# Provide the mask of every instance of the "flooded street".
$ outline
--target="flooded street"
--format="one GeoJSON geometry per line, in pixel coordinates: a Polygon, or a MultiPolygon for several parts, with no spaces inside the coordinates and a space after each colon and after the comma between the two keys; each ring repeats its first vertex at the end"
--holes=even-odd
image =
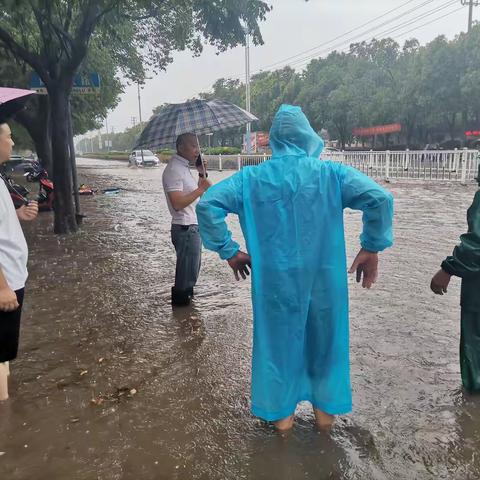
{"type": "MultiPolygon", "coordinates": [[[[122,187],[119,195],[82,197],[82,208],[87,215],[80,233],[65,238],[52,235],[50,213],[41,213],[38,222],[24,226],[30,247],[29,278],[18,359],[12,363],[11,400],[0,404],[0,480],[28,480],[270,479],[274,480],[327,479],[480,479],[480,400],[462,394],[458,359],[460,282],[455,278],[446,297],[434,296],[429,289],[430,279],[466,228],[466,213],[476,186],[401,184],[388,184],[396,199],[395,247],[381,255],[379,282],[373,291],[364,291],[351,281],[351,353],[354,412],[339,419],[331,435],[315,432],[310,408],[301,407],[293,433],[284,439],[249,413],[252,322],[249,283],[236,283],[228,265],[211,252],[204,251],[202,271],[193,307],[171,311],[170,298],[175,258],[170,239],[170,219],[161,184],[162,167],[154,169],[131,169],[122,162],[79,159],[79,179],[96,189],[122,187]]],[[[348,255],[351,262],[357,250],[362,216],[357,212],[346,212],[348,255]]],[[[235,238],[242,239],[238,222],[231,218],[235,238]]],[[[230,173],[211,172],[214,183],[230,173]]]]}

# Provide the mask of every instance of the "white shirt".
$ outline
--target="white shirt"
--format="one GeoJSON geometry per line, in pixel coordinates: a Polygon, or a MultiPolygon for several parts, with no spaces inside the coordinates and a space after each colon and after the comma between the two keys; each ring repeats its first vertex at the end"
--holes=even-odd
{"type": "Polygon", "coordinates": [[[163,186],[166,197],[169,210],[172,216],[172,224],[185,225],[198,225],[195,208],[199,200],[198,198],[185,208],[177,211],[172,206],[168,193],[176,191],[182,192],[187,195],[198,188],[198,183],[193,176],[190,170],[188,160],[177,154],[172,156],[165,169],[162,176],[163,186]]]}
{"type": "Polygon", "coordinates": [[[18,218],[10,195],[3,179],[0,178],[0,266],[10,288],[15,291],[24,287],[28,276],[27,267],[28,253],[28,249],[22,229],[18,218]]]}

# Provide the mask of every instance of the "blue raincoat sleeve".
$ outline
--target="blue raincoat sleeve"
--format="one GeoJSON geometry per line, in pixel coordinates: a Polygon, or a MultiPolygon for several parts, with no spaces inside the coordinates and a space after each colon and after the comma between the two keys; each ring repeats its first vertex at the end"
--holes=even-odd
{"type": "Polygon", "coordinates": [[[340,168],[342,196],[343,207],[363,211],[363,231],[360,237],[361,246],[366,250],[374,252],[381,251],[393,245],[393,231],[392,227],[393,213],[393,196],[370,178],[354,168],[342,165],[340,168]]]}
{"type": "Polygon", "coordinates": [[[197,205],[196,210],[200,228],[200,233],[204,246],[208,249],[217,252],[222,260],[226,260],[231,258],[236,255],[240,248],[239,244],[234,241],[225,221],[226,216],[230,213],[239,214],[242,204],[242,177],[240,172],[209,188],[197,205]]]}

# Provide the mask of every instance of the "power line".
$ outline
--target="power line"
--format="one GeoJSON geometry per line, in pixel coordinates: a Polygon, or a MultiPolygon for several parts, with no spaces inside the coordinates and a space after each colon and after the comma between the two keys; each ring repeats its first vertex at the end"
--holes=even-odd
{"type": "MultiPolygon", "coordinates": [[[[402,28],[413,24],[453,5],[457,3],[456,0],[448,0],[447,2],[433,9],[426,12],[412,20],[412,19],[406,21],[381,32],[376,34],[378,36],[387,36],[402,28]]],[[[350,45],[353,41],[363,37],[365,35],[369,35],[375,31],[378,27],[374,27],[370,29],[346,40],[334,46],[317,53],[317,54],[301,58],[293,62],[288,63],[286,66],[292,66],[303,63],[312,59],[317,58],[322,54],[329,53],[345,45],[350,45]]]]}
{"type": "MultiPolygon", "coordinates": [[[[401,37],[419,29],[423,27],[427,26],[451,15],[461,10],[464,7],[460,7],[437,18],[431,20],[421,25],[417,26],[412,29],[399,33],[397,37],[401,37]]],[[[311,61],[309,60],[300,65],[297,65],[297,69],[305,66],[311,61]]],[[[349,45],[342,50],[344,51],[349,50],[349,45]]]]}
{"type": "MultiPolygon", "coordinates": [[[[452,6],[457,3],[455,0],[450,0],[439,7],[424,13],[413,20],[406,21],[391,28],[376,34],[377,36],[382,37],[388,36],[397,31],[414,24],[443,10],[452,6]]],[[[321,54],[329,53],[345,45],[350,46],[352,40],[359,39],[360,35],[353,37],[346,41],[329,48],[318,53],[321,54]]],[[[305,63],[319,56],[320,55],[313,55],[311,56],[305,57],[294,62],[289,63],[288,66],[292,66],[305,63]]],[[[446,14],[448,15],[462,9],[460,8],[446,14]]],[[[364,33],[367,34],[372,33],[369,31],[364,33]]]]}
{"type": "MultiPolygon", "coordinates": [[[[292,56],[269,65],[264,66],[254,72],[254,74],[267,69],[278,64],[284,63],[286,61],[293,59],[310,52],[318,49],[350,34],[394,12],[417,0],[408,0],[402,4],[362,24],[328,41],[292,56]]],[[[378,28],[386,24],[390,23],[403,16],[407,15],[413,11],[417,10],[436,0],[427,0],[400,15],[393,18],[377,27],[378,28]]],[[[244,74],[228,75],[224,77],[235,80],[243,78],[244,74]]],[[[210,88],[212,85],[208,85],[204,89],[210,88]]]]}
{"type": "MultiPolygon", "coordinates": [[[[388,11],[384,14],[377,17],[357,27],[352,29],[347,32],[317,46],[309,49],[287,58],[276,62],[272,64],[264,66],[263,69],[267,69],[271,67],[285,62],[315,50],[317,50],[360,29],[393,12],[400,9],[404,6],[410,3],[415,0],[410,0],[403,4],[398,7],[388,11]]],[[[431,3],[436,0],[425,0],[422,4],[418,5],[411,9],[399,15],[388,20],[374,28],[375,29],[379,28],[392,22],[417,10],[431,3]]],[[[361,33],[360,36],[373,30],[371,29],[366,32],[361,33]]]]}
{"type": "MultiPolygon", "coordinates": [[[[389,14],[400,9],[409,4],[415,0],[409,0],[401,5],[357,27],[322,44],[290,57],[282,61],[278,61],[272,64],[261,67],[251,74],[254,75],[277,65],[281,67],[301,65],[307,63],[312,59],[317,58],[323,54],[331,52],[347,44],[349,46],[353,41],[370,34],[382,27],[424,7],[436,0],[427,0],[404,12],[388,20],[345,40],[340,43],[322,50],[306,57],[299,58],[293,62],[284,63],[285,60],[294,59],[303,55],[307,52],[318,50],[321,46],[331,44],[336,40],[364,27],[389,14]]],[[[388,35],[402,28],[413,24],[446,8],[456,3],[456,0],[450,0],[433,9],[428,10],[414,19],[410,19],[376,35],[388,35]]],[[[237,75],[224,77],[234,80],[240,80],[244,77],[244,73],[237,75]]],[[[205,88],[211,88],[211,84],[209,86],[205,88]]]]}

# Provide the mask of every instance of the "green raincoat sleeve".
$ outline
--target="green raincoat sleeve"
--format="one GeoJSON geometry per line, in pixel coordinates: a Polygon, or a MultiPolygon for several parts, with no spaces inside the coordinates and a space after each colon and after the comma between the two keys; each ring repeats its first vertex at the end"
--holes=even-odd
{"type": "Polygon", "coordinates": [[[473,307],[476,311],[480,311],[480,210],[480,191],[477,191],[472,204],[467,213],[468,231],[460,237],[460,244],[456,246],[452,254],[442,264],[442,269],[448,273],[462,278],[462,306],[466,306],[473,307]]]}

